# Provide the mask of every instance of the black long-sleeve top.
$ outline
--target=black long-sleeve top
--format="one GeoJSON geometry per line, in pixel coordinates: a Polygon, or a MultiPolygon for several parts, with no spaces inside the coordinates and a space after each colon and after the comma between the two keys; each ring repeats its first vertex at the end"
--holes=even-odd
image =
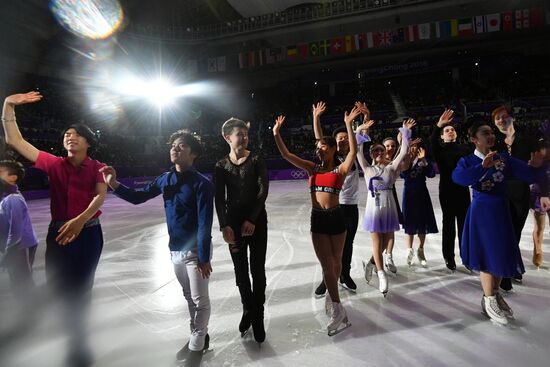
{"type": "Polygon", "coordinates": [[[229,225],[228,212],[238,213],[249,221],[255,224],[258,217],[265,208],[265,203],[268,193],[269,182],[267,168],[264,160],[258,154],[250,153],[249,157],[241,165],[234,164],[228,155],[216,163],[214,180],[215,182],[215,201],[216,211],[221,229],[229,225]]]}
{"type": "Polygon", "coordinates": [[[438,167],[440,175],[439,187],[440,191],[449,192],[463,191],[465,188],[454,183],[452,179],[452,172],[456,167],[459,160],[461,158],[472,153],[473,149],[469,146],[453,142],[446,143],[441,140],[442,129],[437,126],[436,125],[430,137],[430,143],[434,159],[438,167]]]}
{"type": "MultiPolygon", "coordinates": [[[[513,142],[509,148],[505,142],[506,135],[497,130],[496,133],[496,142],[493,149],[502,152],[508,152],[513,157],[521,160],[527,163],[530,159],[530,154],[537,150],[537,144],[538,134],[531,135],[519,128],[515,127],[515,137],[513,142]]],[[[524,202],[528,200],[529,192],[529,185],[518,178],[512,176],[507,180],[509,197],[513,201],[524,202]]]]}

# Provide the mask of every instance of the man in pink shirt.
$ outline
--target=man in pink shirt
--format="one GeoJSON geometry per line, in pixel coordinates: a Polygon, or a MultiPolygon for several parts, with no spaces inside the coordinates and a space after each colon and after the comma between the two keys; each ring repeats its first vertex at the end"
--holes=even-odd
{"type": "Polygon", "coordinates": [[[100,208],[105,198],[107,187],[99,170],[105,165],[88,157],[88,149],[95,144],[95,136],[89,128],[82,124],[73,124],[63,131],[63,145],[67,153],[67,157],[58,157],[37,149],[22,137],[16,122],[14,106],[41,101],[42,97],[37,91],[24,94],[17,94],[6,97],[3,108],[2,121],[6,137],[6,143],[27,159],[35,163],[35,167],[48,174],[50,186],[52,220],[48,228],[46,258],[46,270],[48,281],[67,307],[64,317],[70,338],[67,365],[76,366],[86,366],[93,362],[87,347],[85,328],[87,311],[90,305],[92,288],[96,269],[103,246],[102,230],[99,222],[100,208]]]}

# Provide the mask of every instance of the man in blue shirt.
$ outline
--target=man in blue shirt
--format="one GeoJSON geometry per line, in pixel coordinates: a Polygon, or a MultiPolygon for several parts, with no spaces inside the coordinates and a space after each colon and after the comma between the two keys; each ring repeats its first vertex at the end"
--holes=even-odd
{"type": "Polygon", "coordinates": [[[35,287],[32,275],[32,267],[38,242],[37,238],[32,226],[25,200],[18,190],[17,183],[23,179],[25,171],[22,164],[15,161],[5,160],[0,162],[0,181],[2,189],[0,191],[0,257],[10,276],[11,287],[18,300],[24,303],[29,302],[30,291],[35,287]]]}
{"type": "Polygon", "coordinates": [[[125,187],[117,181],[115,168],[109,166],[101,169],[106,183],[114,190],[115,195],[134,204],[142,203],[161,194],[163,195],[169,238],[169,247],[176,276],[182,287],[189,307],[191,335],[188,347],[190,351],[202,351],[208,348],[209,340],[207,328],[211,310],[208,289],[208,281],[212,268],[210,262],[212,250],[211,234],[213,219],[213,210],[214,188],[211,182],[193,167],[194,161],[201,154],[202,148],[199,139],[186,130],[179,130],[172,134],[169,140],[171,162],[175,165],[171,170],[162,174],[143,189],[135,190],[125,187]]]}

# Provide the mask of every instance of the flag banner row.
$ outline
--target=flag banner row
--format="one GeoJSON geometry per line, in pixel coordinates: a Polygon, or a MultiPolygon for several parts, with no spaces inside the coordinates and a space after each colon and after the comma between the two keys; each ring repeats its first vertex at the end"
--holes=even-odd
{"type": "Polygon", "coordinates": [[[314,60],[322,57],[333,56],[342,56],[370,49],[380,49],[409,43],[457,37],[457,38],[470,37],[481,34],[529,29],[542,29],[550,24],[550,10],[541,8],[532,8],[463,18],[408,25],[394,29],[389,29],[342,36],[305,43],[241,52],[236,60],[228,60],[234,56],[210,57],[207,61],[207,72],[224,72],[233,69],[233,65],[238,69],[252,69],[282,62],[290,63],[301,60],[314,60]]]}

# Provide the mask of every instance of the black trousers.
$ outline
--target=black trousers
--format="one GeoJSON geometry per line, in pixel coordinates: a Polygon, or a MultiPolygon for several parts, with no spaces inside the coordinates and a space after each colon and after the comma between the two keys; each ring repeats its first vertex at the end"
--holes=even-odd
{"type": "Polygon", "coordinates": [[[357,232],[359,215],[358,206],[356,205],[352,205],[340,204],[340,206],[343,210],[344,219],[347,232],[346,233],[345,243],[344,245],[342,257],[342,268],[341,275],[349,276],[350,272],[353,249],[353,244],[356,233],[357,232]]]}
{"type": "Polygon", "coordinates": [[[459,251],[462,238],[462,234],[466,215],[470,204],[470,195],[468,187],[463,190],[440,190],[439,195],[440,203],[442,211],[442,252],[444,259],[449,260],[454,259],[455,253],[455,239],[458,231],[458,237],[459,251]]]}
{"type": "Polygon", "coordinates": [[[265,301],[266,278],[265,273],[265,265],[268,233],[267,226],[267,216],[265,210],[259,216],[255,225],[255,230],[253,236],[241,236],[241,226],[245,219],[240,216],[229,214],[230,221],[230,225],[235,235],[236,243],[229,245],[230,254],[233,262],[236,280],[236,284],[239,289],[244,310],[263,313],[263,305],[265,301]],[[247,255],[250,250],[250,257],[247,255]]]}
{"type": "MultiPolygon", "coordinates": [[[[528,216],[530,208],[529,209],[530,192],[529,185],[519,180],[508,180],[508,189],[509,207],[518,247],[521,240],[521,234],[528,216]]],[[[504,289],[511,289],[511,282],[509,278],[503,278],[501,285],[504,289]]]]}

